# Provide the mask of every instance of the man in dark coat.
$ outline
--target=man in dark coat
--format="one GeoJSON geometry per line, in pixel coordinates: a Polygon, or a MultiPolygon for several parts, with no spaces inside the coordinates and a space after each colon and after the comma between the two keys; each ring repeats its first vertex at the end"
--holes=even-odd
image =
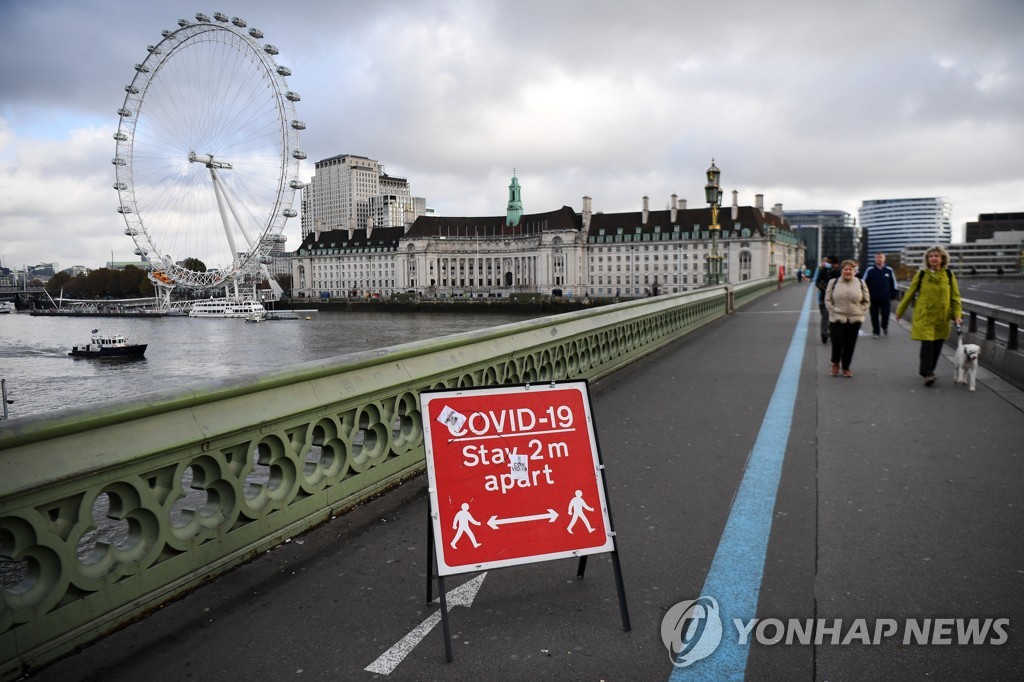
{"type": "Polygon", "coordinates": [[[886,257],[884,253],[880,252],[875,255],[874,265],[868,267],[861,276],[867,286],[871,297],[870,316],[873,338],[879,338],[880,334],[888,335],[888,321],[890,316],[891,306],[890,301],[897,296],[896,276],[892,268],[886,265],[886,257]]]}
{"type": "Polygon", "coordinates": [[[814,280],[815,286],[818,290],[818,306],[821,317],[820,324],[821,339],[823,344],[827,344],[829,340],[829,315],[826,307],[824,298],[826,290],[830,280],[840,275],[840,271],[836,266],[838,262],[836,256],[826,256],[819,266],[814,280]]]}

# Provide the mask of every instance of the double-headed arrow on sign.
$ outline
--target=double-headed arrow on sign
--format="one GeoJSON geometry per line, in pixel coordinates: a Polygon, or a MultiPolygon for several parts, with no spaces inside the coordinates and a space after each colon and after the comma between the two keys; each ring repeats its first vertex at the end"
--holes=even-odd
{"type": "Polygon", "coordinates": [[[550,523],[555,521],[559,515],[555,510],[548,508],[547,513],[532,515],[499,519],[496,514],[487,521],[488,526],[495,530],[499,530],[499,526],[509,524],[548,519],[550,523]]]}

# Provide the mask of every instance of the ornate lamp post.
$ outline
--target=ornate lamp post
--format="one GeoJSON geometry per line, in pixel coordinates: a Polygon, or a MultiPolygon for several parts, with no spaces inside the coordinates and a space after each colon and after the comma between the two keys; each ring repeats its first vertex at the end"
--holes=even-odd
{"type": "Polygon", "coordinates": [[[706,259],[706,283],[710,285],[718,285],[722,283],[722,259],[718,252],[718,236],[720,228],[718,221],[718,213],[723,193],[719,185],[720,171],[715,165],[712,158],[712,164],[706,172],[708,182],[705,186],[706,200],[709,204],[711,209],[711,223],[709,227],[711,234],[712,243],[710,255],[706,259]]]}

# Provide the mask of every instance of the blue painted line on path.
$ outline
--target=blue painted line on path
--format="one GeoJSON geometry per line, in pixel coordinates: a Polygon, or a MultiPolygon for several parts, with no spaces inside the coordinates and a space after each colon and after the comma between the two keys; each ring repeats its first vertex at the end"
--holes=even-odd
{"type": "Polygon", "coordinates": [[[755,617],[762,579],[775,502],[798,389],[799,375],[806,344],[813,288],[809,287],[799,319],[760,430],[750,455],[728,519],[701,594],[717,599],[722,623],[722,640],[716,651],[705,659],[696,661],[687,667],[674,667],[669,682],[681,682],[686,679],[743,680],[749,651],[749,641],[741,647],[734,619],[746,622],[755,617]]]}

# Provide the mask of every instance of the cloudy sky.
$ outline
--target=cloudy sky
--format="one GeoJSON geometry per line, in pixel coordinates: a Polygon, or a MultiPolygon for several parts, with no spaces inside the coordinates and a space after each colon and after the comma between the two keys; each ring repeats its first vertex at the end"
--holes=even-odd
{"type": "MultiPolygon", "coordinates": [[[[840,209],[855,215],[863,199],[946,195],[954,204],[954,241],[961,239],[963,224],[983,212],[1024,211],[1024,39],[1024,0],[743,0],[698,3],[684,0],[459,0],[319,1],[222,0],[214,7],[173,0],[133,3],[110,0],[1,0],[0,22],[0,255],[8,268],[56,261],[61,268],[134,258],[112,187],[114,140],[125,85],[161,33],[199,11],[243,17],[281,51],[277,61],[292,68],[289,86],[302,95],[298,115],[305,122],[303,178],[309,180],[315,160],[350,152],[382,161],[388,173],[409,178],[413,192],[441,215],[503,215],[513,168],[520,179],[527,213],[581,206],[581,196],[591,196],[595,212],[639,210],[646,194],[653,209],[666,208],[671,193],[703,206],[704,172],[713,157],[721,170],[724,191],[739,190],[740,204],[752,204],[757,193],[787,209],[840,209]]],[[[299,220],[286,229],[291,249],[298,244],[299,220]]]]}

